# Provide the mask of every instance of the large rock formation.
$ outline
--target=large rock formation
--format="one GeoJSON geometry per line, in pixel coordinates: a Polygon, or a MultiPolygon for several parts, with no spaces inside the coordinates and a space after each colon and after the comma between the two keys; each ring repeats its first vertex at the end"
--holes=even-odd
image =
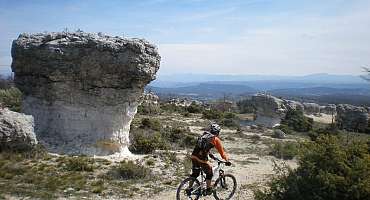
{"type": "Polygon", "coordinates": [[[99,34],[92,34],[80,32],[68,33],[55,33],[21,34],[17,40],[13,41],[12,52],[13,61],[12,69],[15,74],[15,85],[24,93],[23,112],[33,115],[35,120],[35,131],[41,143],[45,145],[51,151],[73,154],[106,155],[126,150],[129,142],[129,130],[131,121],[135,114],[144,86],[154,79],[160,64],[160,57],[155,46],[142,39],[127,39],[120,37],[112,37],[99,34]]]}
{"type": "Polygon", "coordinates": [[[339,127],[339,128],[348,130],[349,131],[358,131],[362,132],[366,130],[368,128],[369,124],[369,115],[367,111],[364,107],[359,107],[351,105],[345,104],[339,104],[336,109],[337,112],[336,121],[339,127]]]}
{"type": "Polygon", "coordinates": [[[315,103],[303,103],[304,109],[305,114],[309,114],[308,115],[312,114],[316,114],[320,113],[320,105],[319,105],[315,103]]]}
{"type": "Polygon", "coordinates": [[[270,95],[262,94],[257,94],[251,97],[251,104],[254,106],[256,114],[256,118],[255,123],[258,124],[264,125],[268,127],[272,127],[280,123],[281,121],[285,116],[287,110],[283,100],[270,95]]]}
{"type": "Polygon", "coordinates": [[[34,122],[32,116],[19,113],[11,111],[6,108],[4,109],[0,108],[0,151],[3,150],[8,151],[6,150],[15,151],[27,151],[35,147],[37,143],[36,136],[34,132],[34,122]]]}
{"type": "Polygon", "coordinates": [[[325,106],[320,106],[320,112],[326,114],[331,115],[335,115],[336,113],[336,105],[334,104],[329,104],[325,106]]]}

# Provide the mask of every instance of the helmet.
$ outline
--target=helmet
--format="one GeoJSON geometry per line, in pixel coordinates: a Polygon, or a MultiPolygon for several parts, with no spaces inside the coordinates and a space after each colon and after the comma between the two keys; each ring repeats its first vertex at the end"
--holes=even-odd
{"type": "Polygon", "coordinates": [[[212,133],[214,135],[219,135],[221,128],[218,124],[214,123],[211,123],[209,129],[210,133],[212,133]]]}

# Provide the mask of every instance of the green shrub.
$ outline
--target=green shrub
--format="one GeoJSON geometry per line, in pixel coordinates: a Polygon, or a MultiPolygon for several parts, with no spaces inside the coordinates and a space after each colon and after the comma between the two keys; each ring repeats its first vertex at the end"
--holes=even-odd
{"type": "Polygon", "coordinates": [[[151,105],[139,105],[137,109],[137,113],[140,114],[146,115],[157,114],[161,112],[161,110],[159,106],[151,105]]]}
{"type": "Polygon", "coordinates": [[[338,128],[335,124],[332,124],[321,127],[313,131],[310,131],[308,134],[308,135],[312,141],[314,141],[316,140],[318,136],[323,135],[338,135],[340,134],[340,130],[338,128]]]}
{"type": "Polygon", "coordinates": [[[275,144],[274,142],[271,148],[270,154],[276,157],[281,159],[288,160],[293,159],[298,153],[298,144],[291,142],[276,142],[275,144]]]}
{"type": "Polygon", "coordinates": [[[169,145],[166,140],[165,141],[159,132],[153,133],[149,133],[144,130],[139,129],[135,131],[133,135],[131,140],[131,144],[129,148],[132,152],[137,153],[151,153],[156,150],[158,149],[165,150],[169,148],[169,145]]]}
{"type": "Polygon", "coordinates": [[[185,109],[190,113],[202,113],[203,109],[203,107],[193,102],[194,103],[190,103],[192,104],[185,109]]]}
{"type": "Polygon", "coordinates": [[[160,108],[162,111],[166,111],[170,113],[175,113],[173,112],[181,113],[186,112],[186,108],[185,107],[177,106],[174,104],[164,103],[166,104],[162,104],[161,103],[160,108]]]}
{"type": "Polygon", "coordinates": [[[65,158],[58,160],[61,161],[63,165],[64,164],[66,170],[71,171],[86,171],[90,172],[94,170],[94,165],[93,167],[94,162],[91,158],[83,156],[75,156],[73,157],[63,157],[65,158]]]}
{"type": "Polygon", "coordinates": [[[289,110],[288,111],[285,117],[282,121],[281,124],[287,126],[293,130],[299,132],[309,132],[311,129],[312,131],[313,123],[313,119],[308,117],[304,116],[303,112],[299,110],[291,110],[293,109],[289,110]]]}
{"type": "Polygon", "coordinates": [[[292,134],[293,132],[293,131],[290,127],[285,124],[282,124],[276,127],[275,128],[275,129],[279,129],[285,133],[288,134],[292,134]]]}
{"type": "Polygon", "coordinates": [[[235,113],[229,112],[225,112],[227,113],[224,113],[223,117],[226,119],[236,119],[237,117],[235,113]]]}
{"type": "Polygon", "coordinates": [[[3,106],[7,107],[11,110],[16,112],[20,112],[21,111],[22,95],[21,91],[18,89],[14,87],[12,87],[8,89],[1,89],[0,92],[0,103],[4,105],[3,106]]]}
{"type": "Polygon", "coordinates": [[[148,128],[156,131],[160,131],[162,127],[159,121],[160,120],[148,118],[143,118],[141,121],[141,128],[148,128]]]}
{"type": "Polygon", "coordinates": [[[115,179],[116,178],[127,180],[130,179],[142,179],[150,177],[151,173],[150,169],[147,168],[141,165],[137,164],[132,161],[121,161],[117,166],[113,167],[112,171],[110,171],[111,175],[113,175],[115,179]]]}
{"type": "Polygon", "coordinates": [[[348,142],[336,136],[328,135],[321,135],[313,142],[308,142],[304,144],[304,150],[299,160],[299,166],[296,170],[286,169],[280,173],[268,184],[269,189],[265,190],[259,190],[255,192],[256,200],[310,200],[314,199],[321,200],[360,200],[369,199],[370,195],[370,154],[366,142],[353,140],[348,142]]]}
{"type": "Polygon", "coordinates": [[[204,110],[202,114],[203,114],[202,117],[206,119],[217,120],[222,118],[223,117],[223,113],[219,111],[214,109],[209,109],[211,110],[204,110]]]}
{"type": "Polygon", "coordinates": [[[189,132],[191,131],[187,129],[182,127],[166,127],[161,133],[164,138],[170,143],[174,145],[177,145],[181,147],[192,147],[195,145],[197,138],[197,136],[189,132]]]}

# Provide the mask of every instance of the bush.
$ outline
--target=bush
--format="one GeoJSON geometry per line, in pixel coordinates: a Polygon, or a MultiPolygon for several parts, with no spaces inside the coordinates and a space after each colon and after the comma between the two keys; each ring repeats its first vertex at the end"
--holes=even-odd
{"type": "Polygon", "coordinates": [[[141,127],[139,128],[148,128],[156,131],[160,131],[162,127],[159,121],[159,120],[156,119],[144,118],[141,121],[141,127]]]}
{"type": "Polygon", "coordinates": [[[162,104],[161,103],[160,108],[162,111],[166,111],[171,113],[178,112],[176,113],[181,113],[186,112],[186,111],[185,107],[177,106],[175,104],[171,104],[167,103],[166,104],[162,104]]]}
{"type": "Polygon", "coordinates": [[[238,122],[234,119],[225,118],[227,119],[223,119],[221,122],[221,125],[226,127],[233,128],[239,128],[240,126],[238,122]]]}
{"type": "Polygon", "coordinates": [[[194,135],[190,133],[190,130],[180,127],[166,127],[161,133],[164,138],[170,143],[173,144],[177,144],[181,147],[191,147],[196,144],[197,137],[194,135]]]}
{"type": "Polygon", "coordinates": [[[192,113],[202,113],[203,109],[203,107],[193,102],[194,103],[190,103],[192,104],[186,108],[187,112],[192,113]]]}
{"type": "Polygon", "coordinates": [[[149,105],[139,105],[137,109],[137,113],[140,114],[147,115],[160,113],[160,111],[161,111],[159,106],[149,105]]]}
{"type": "Polygon", "coordinates": [[[285,125],[295,131],[300,132],[310,132],[308,131],[312,130],[313,124],[313,119],[308,117],[304,116],[303,112],[299,110],[291,110],[293,109],[289,110],[288,111],[285,117],[280,124],[285,125]]]}
{"type": "Polygon", "coordinates": [[[16,112],[20,112],[21,111],[22,95],[21,91],[18,89],[14,87],[12,87],[8,89],[1,89],[0,92],[0,103],[4,105],[3,106],[7,107],[11,110],[16,112]]]}
{"type": "Polygon", "coordinates": [[[137,164],[132,161],[123,161],[118,164],[118,165],[114,167],[110,173],[114,178],[125,179],[123,180],[134,179],[141,179],[148,178],[151,174],[151,170],[141,165],[137,164]]]}
{"type": "Polygon", "coordinates": [[[65,157],[59,160],[60,161],[64,164],[66,170],[71,171],[86,171],[90,172],[94,170],[94,168],[93,163],[94,163],[93,159],[87,157],[81,156],[78,156],[74,157],[65,157]]]}
{"type": "Polygon", "coordinates": [[[298,153],[298,146],[296,143],[288,142],[278,142],[273,144],[271,149],[270,154],[276,157],[277,158],[287,160],[293,159],[298,153]]]}
{"type": "Polygon", "coordinates": [[[356,200],[369,199],[370,195],[370,154],[366,142],[362,141],[352,141],[348,142],[336,136],[328,135],[320,135],[315,142],[308,142],[304,144],[304,150],[299,161],[299,166],[296,170],[285,169],[283,173],[279,173],[268,185],[270,188],[266,190],[259,190],[255,192],[256,200],[309,200],[316,199],[335,200],[339,199],[344,200],[356,200]]]}
{"type": "Polygon", "coordinates": [[[218,120],[222,118],[223,116],[222,112],[219,111],[214,109],[209,109],[211,110],[204,110],[202,114],[203,114],[202,117],[206,119],[214,120],[218,120]]]}
{"type": "Polygon", "coordinates": [[[140,130],[135,131],[135,132],[132,139],[131,140],[130,151],[134,152],[135,153],[140,153],[142,154],[151,153],[158,149],[163,150],[169,149],[169,145],[167,141],[163,139],[163,138],[159,132],[153,133],[149,133],[139,129],[140,130]]]}
{"type": "Polygon", "coordinates": [[[273,129],[279,129],[285,133],[288,134],[292,134],[293,132],[293,130],[288,126],[284,124],[282,124],[278,126],[273,129]]]}

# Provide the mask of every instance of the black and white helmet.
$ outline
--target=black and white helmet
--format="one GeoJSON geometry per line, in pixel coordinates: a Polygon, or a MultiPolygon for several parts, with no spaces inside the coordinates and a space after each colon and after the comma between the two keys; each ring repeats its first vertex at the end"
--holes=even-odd
{"type": "Polygon", "coordinates": [[[212,133],[214,135],[219,135],[220,131],[221,131],[221,127],[217,124],[215,123],[211,123],[209,129],[210,133],[212,133]]]}

